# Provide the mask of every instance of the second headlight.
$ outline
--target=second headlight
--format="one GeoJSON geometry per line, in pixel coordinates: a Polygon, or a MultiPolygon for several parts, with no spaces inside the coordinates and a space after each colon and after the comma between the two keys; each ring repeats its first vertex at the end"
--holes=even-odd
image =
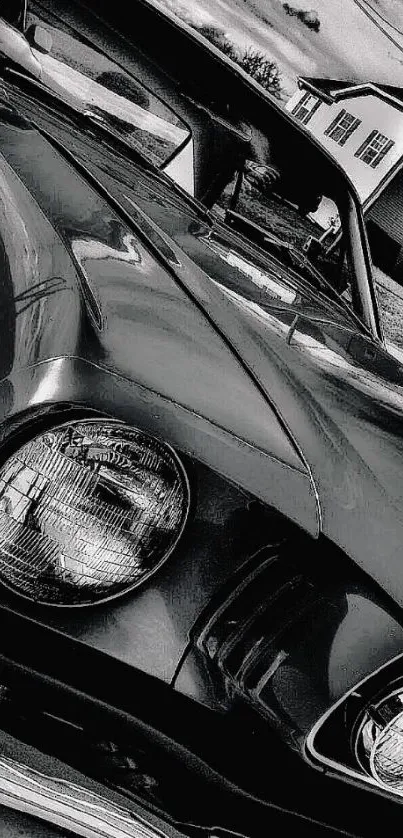
{"type": "Polygon", "coordinates": [[[361,718],[355,739],[355,750],[357,758],[364,770],[381,786],[387,787],[391,791],[403,796],[403,686],[400,687],[377,701],[368,705],[361,718]]]}

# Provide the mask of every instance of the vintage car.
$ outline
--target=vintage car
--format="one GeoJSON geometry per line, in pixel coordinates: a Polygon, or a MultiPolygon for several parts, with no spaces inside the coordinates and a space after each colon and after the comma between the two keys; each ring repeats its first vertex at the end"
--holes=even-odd
{"type": "Polygon", "coordinates": [[[175,88],[172,74],[163,89],[130,72],[131,45],[103,18],[94,32],[89,6],[65,4],[63,14],[46,1],[0,19],[0,260],[1,264],[0,481],[0,803],[81,835],[255,836],[268,833],[373,835],[388,818],[399,828],[403,790],[403,390],[401,249],[403,245],[402,168],[397,165],[365,214],[352,184],[334,160],[274,101],[251,86],[240,76],[237,114],[234,74],[226,116],[223,101],[190,105],[221,129],[225,167],[212,150],[209,168],[200,152],[205,123],[198,134],[185,110],[190,91],[178,92],[178,108],[164,91],[175,88]],[[178,158],[186,148],[194,155],[193,188],[178,158]],[[379,245],[393,211],[393,254],[379,245]],[[267,165],[260,165],[255,151],[265,149],[267,165]]]}

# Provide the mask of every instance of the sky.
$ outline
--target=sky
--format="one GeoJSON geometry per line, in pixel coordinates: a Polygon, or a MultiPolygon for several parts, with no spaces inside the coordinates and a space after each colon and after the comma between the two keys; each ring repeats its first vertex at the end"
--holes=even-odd
{"type": "Polygon", "coordinates": [[[403,0],[289,0],[289,5],[296,10],[315,11],[320,21],[319,32],[308,28],[298,17],[287,14],[282,0],[159,0],[160,4],[194,24],[215,24],[240,48],[254,47],[265,53],[269,58],[276,61],[280,69],[285,99],[296,89],[298,75],[302,75],[353,80],[381,82],[403,87],[403,0]]]}

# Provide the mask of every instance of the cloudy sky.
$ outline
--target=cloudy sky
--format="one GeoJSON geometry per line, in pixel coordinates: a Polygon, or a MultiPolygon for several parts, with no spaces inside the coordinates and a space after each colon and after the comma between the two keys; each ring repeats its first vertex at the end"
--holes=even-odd
{"type": "Polygon", "coordinates": [[[277,62],[281,70],[283,87],[287,95],[295,90],[297,75],[321,76],[363,81],[368,80],[403,86],[403,0],[288,0],[288,5],[296,10],[315,11],[320,22],[319,32],[312,30],[295,15],[286,14],[283,0],[158,0],[169,10],[195,24],[215,24],[240,48],[252,46],[259,49],[277,62]]]}

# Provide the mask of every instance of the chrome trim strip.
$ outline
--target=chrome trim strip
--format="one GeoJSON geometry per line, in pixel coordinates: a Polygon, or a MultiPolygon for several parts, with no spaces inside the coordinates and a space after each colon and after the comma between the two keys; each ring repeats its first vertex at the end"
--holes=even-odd
{"type": "Polygon", "coordinates": [[[0,756],[0,804],[34,816],[57,826],[71,830],[76,835],[85,838],[179,838],[179,833],[168,825],[163,831],[153,823],[129,809],[125,809],[104,797],[84,787],[63,779],[52,777],[7,757],[0,756]]]}
{"type": "MultiPolygon", "coordinates": [[[[240,576],[239,581],[221,603],[213,612],[207,621],[203,626],[199,634],[196,634],[196,646],[203,652],[205,652],[204,645],[212,628],[220,619],[223,615],[252,583],[267,570],[268,567],[278,558],[277,554],[264,558],[267,551],[267,545],[258,550],[249,558],[248,563],[240,567],[240,573],[246,568],[246,576],[240,576]],[[249,563],[258,558],[261,553],[263,557],[262,563],[249,570],[249,563]]],[[[196,622],[196,626],[201,618],[202,616],[196,622]]],[[[280,545],[274,545],[274,550],[275,548],[280,545]]],[[[191,632],[194,633],[194,627],[191,632]]]]}

